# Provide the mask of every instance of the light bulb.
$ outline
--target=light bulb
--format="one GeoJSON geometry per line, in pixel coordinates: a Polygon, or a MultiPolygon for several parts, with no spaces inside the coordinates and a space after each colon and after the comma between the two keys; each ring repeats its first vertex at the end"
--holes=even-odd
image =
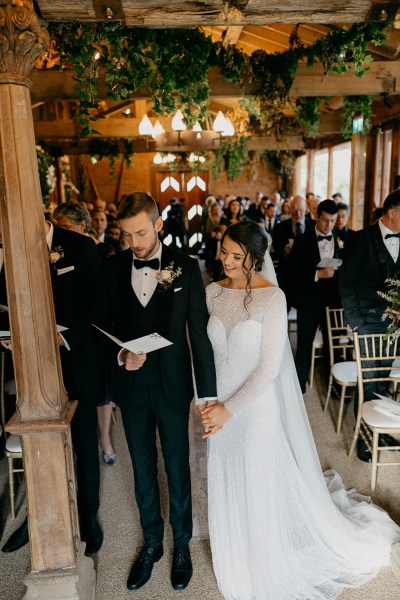
{"type": "Polygon", "coordinates": [[[180,109],[178,109],[174,116],[172,120],[171,126],[174,131],[182,131],[186,130],[186,126],[184,122],[183,121],[183,115],[180,109]]]}
{"type": "Polygon", "coordinates": [[[101,55],[100,56],[100,52],[97,51],[94,56],[95,61],[96,60],[99,60],[101,55]]]}
{"type": "Polygon", "coordinates": [[[222,133],[225,129],[226,125],[226,120],[222,112],[223,111],[219,111],[215,120],[214,121],[213,126],[213,130],[218,133],[222,133]]]}
{"type": "Polygon", "coordinates": [[[153,159],[153,163],[159,165],[157,164],[162,164],[163,160],[163,159],[160,153],[156,153],[153,159]]]}
{"type": "Polygon", "coordinates": [[[165,133],[165,131],[159,120],[157,119],[154,125],[152,133],[152,137],[154,138],[158,135],[165,133]]]}
{"type": "Polygon", "coordinates": [[[150,120],[147,115],[144,115],[141,120],[140,124],[139,125],[139,134],[142,135],[152,135],[153,131],[153,126],[150,120]]]}

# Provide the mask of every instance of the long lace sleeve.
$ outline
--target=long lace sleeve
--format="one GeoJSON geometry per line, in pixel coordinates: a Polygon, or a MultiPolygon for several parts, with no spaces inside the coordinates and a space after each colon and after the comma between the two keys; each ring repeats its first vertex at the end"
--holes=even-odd
{"type": "Polygon", "coordinates": [[[271,293],[265,296],[265,311],[262,323],[262,334],[261,357],[258,367],[254,370],[239,390],[230,397],[224,404],[228,411],[233,415],[237,414],[241,410],[255,398],[259,396],[274,379],[278,375],[282,360],[283,353],[287,335],[287,321],[286,302],[284,294],[280,289],[276,289],[271,293]]]}

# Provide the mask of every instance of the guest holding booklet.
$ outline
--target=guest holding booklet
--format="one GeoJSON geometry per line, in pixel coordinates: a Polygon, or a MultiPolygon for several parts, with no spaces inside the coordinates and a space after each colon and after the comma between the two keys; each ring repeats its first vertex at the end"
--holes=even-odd
{"type": "Polygon", "coordinates": [[[111,347],[111,353],[120,366],[116,374],[115,400],[120,407],[134,471],[136,500],[143,532],[143,545],[133,565],[127,581],[127,589],[138,590],[149,580],[154,565],[163,555],[163,523],[157,479],[157,461],[156,430],[158,429],[169,487],[170,522],[172,527],[174,545],[171,578],[173,589],[180,590],[186,588],[191,578],[192,572],[189,544],[192,534],[192,518],[188,431],[189,406],[194,394],[192,372],[192,361],[198,397],[203,403],[215,401],[217,397],[213,353],[206,329],[208,320],[204,286],[197,260],[161,244],[158,237],[163,225],[154,199],[145,193],[135,192],[125,197],[119,207],[118,215],[122,233],[131,248],[110,258],[104,266],[104,288],[100,296],[95,324],[124,343],[156,333],[169,341],[170,345],[146,354],[137,354],[99,334],[111,347]]]}
{"type": "Polygon", "coordinates": [[[339,248],[336,241],[336,235],[334,230],[338,209],[336,203],[332,200],[324,200],[318,204],[315,226],[305,231],[303,235],[295,238],[293,248],[289,258],[290,263],[290,274],[293,286],[294,305],[297,309],[297,351],[295,360],[296,368],[302,392],[305,393],[311,365],[312,346],[316,331],[320,326],[324,337],[325,358],[325,367],[328,375],[329,371],[328,338],[325,312],[327,306],[332,307],[340,306],[340,299],[338,290],[337,271],[339,261],[335,262],[339,257],[339,248]]]}

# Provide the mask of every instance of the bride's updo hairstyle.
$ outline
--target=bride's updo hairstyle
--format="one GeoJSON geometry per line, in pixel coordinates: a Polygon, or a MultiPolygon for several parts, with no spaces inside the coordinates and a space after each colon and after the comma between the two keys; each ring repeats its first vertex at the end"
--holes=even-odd
{"type": "Polygon", "coordinates": [[[221,242],[221,246],[226,236],[240,246],[244,253],[243,267],[243,271],[246,276],[246,296],[244,301],[245,307],[251,300],[251,271],[253,267],[256,272],[262,271],[264,263],[264,257],[268,247],[268,238],[265,231],[255,221],[242,221],[228,227],[224,233],[221,242]],[[251,265],[249,269],[244,266],[249,256],[251,260],[251,265]]]}

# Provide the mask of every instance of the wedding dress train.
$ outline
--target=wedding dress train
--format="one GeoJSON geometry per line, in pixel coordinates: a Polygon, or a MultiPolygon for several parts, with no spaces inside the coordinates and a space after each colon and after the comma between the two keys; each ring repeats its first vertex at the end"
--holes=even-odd
{"type": "Polygon", "coordinates": [[[335,599],[347,586],[358,586],[370,579],[384,566],[389,564],[392,543],[400,540],[400,530],[385,512],[354,491],[346,493],[340,478],[334,471],[322,474],[304,406],[287,337],[286,303],[283,291],[274,287],[253,289],[245,307],[246,291],[224,288],[214,282],[207,289],[207,299],[210,315],[208,333],[214,349],[217,377],[218,398],[233,415],[220,432],[208,439],[208,518],[214,570],[220,591],[226,600],[320,600],[335,599]]]}

